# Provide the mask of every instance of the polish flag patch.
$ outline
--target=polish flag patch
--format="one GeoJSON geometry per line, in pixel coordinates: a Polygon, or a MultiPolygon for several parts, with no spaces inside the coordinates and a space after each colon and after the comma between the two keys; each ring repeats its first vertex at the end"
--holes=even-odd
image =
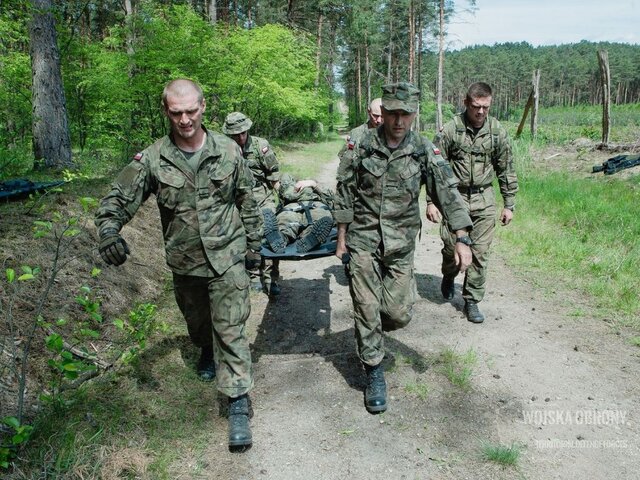
{"type": "Polygon", "coordinates": [[[138,153],[134,155],[133,159],[137,161],[140,161],[143,157],[143,153],[139,152],[138,153]]]}
{"type": "Polygon", "coordinates": [[[349,150],[353,150],[355,146],[355,142],[353,141],[349,141],[347,145],[347,146],[349,150]]]}
{"type": "Polygon", "coordinates": [[[438,155],[442,154],[441,153],[440,149],[434,146],[433,149],[434,154],[438,155]]]}
{"type": "Polygon", "coordinates": [[[268,146],[266,146],[262,148],[262,153],[265,154],[269,151],[269,150],[268,146]]]}

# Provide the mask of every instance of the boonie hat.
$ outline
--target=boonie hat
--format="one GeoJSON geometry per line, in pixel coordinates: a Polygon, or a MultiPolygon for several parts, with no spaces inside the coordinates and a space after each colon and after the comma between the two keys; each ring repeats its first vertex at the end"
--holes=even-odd
{"type": "Polygon", "coordinates": [[[413,84],[406,82],[399,82],[397,83],[387,84],[382,87],[383,92],[382,99],[382,106],[386,111],[397,110],[402,110],[411,113],[417,112],[419,103],[419,98],[420,90],[416,88],[413,84]]]}
{"type": "Polygon", "coordinates": [[[248,130],[249,130],[252,125],[252,121],[244,114],[240,112],[233,112],[228,114],[226,118],[222,129],[224,134],[230,135],[239,134],[248,130]]]}

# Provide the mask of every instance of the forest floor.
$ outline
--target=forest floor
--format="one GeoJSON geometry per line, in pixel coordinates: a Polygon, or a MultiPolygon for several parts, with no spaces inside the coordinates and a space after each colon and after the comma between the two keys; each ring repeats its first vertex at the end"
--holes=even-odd
{"type": "MultiPolygon", "coordinates": [[[[480,304],[487,320],[479,325],[468,323],[462,313],[461,278],[456,279],[456,297],[449,303],[440,297],[440,241],[435,225],[425,225],[416,250],[415,264],[419,296],[410,325],[386,336],[389,409],[381,415],[369,415],[363,406],[364,373],[355,354],[351,298],[343,268],[335,256],[306,261],[284,261],[280,264],[282,295],[275,297],[252,293],[252,312],[247,324],[254,362],[255,387],[251,395],[254,414],[251,422],[254,446],[244,454],[230,453],[227,448],[227,426],[214,385],[197,382],[192,370],[197,354],[188,341],[181,316],[166,292],[159,313],[174,329],[143,354],[144,375],[137,373],[126,380],[142,393],[130,406],[129,416],[154,415],[153,432],[141,421],[135,431],[122,431],[129,444],[103,451],[100,478],[269,479],[514,479],[636,479],[640,461],[640,352],[609,324],[590,314],[589,299],[573,291],[559,291],[551,277],[542,285],[511,269],[499,253],[491,258],[486,299],[480,304]],[[500,446],[521,452],[515,467],[489,461],[482,451],[500,446]],[[151,465],[157,459],[164,434],[173,454],[163,460],[162,475],[156,476],[151,465]],[[189,402],[180,402],[175,384],[188,391],[189,402]],[[177,426],[169,409],[179,409],[183,424],[177,426]],[[171,435],[176,428],[189,432],[177,440],[171,435]],[[576,305],[585,313],[575,317],[576,305]]],[[[133,255],[120,269],[105,268],[97,291],[101,293],[105,315],[138,300],[161,295],[166,276],[154,205],[149,206],[124,231],[133,255]]],[[[552,164],[575,162],[575,151],[557,151],[540,154],[552,164]]],[[[337,162],[332,161],[317,181],[332,188],[337,162]]],[[[601,153],[579,161],[591,165],[602,163],[601,153]]],[[[89,238],[83,247],[95,250],[95,238],[89,238]]],[[[518,228],[517,215],[510,228],[518,228]]],[[[17,469],[12,478],[22,478],[17,469]]]]}

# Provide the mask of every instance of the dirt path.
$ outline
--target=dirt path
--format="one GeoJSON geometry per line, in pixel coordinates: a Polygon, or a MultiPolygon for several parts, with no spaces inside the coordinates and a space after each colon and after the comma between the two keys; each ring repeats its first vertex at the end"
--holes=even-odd
{"type": "MultiPolygon", "coordinates": [[[[444,303],[439,292],[439,240],[433,227],[421,238],[415,260],[419,294],[413,321],[406,329],[388,335],[386,345],[393,357],[388,367],[389,409],[384,415],[368,415],[363,406],[364,376],[355,355],[351,302],[343,269],[335,257],[310,261],[281,263],[283,294],[270,302],[263,294],[252,297],[253,310],[249,325],[255,364],[256,387],[252,395],[255,414],[252,423],[255,444],[251,450],[241,455],[227,453],[225,419],[217,419],[216,440],[207,454],[210,461],[196,478],[266,479],[512,479],[637,479],[640,454],[638,383],[640,364],[637,348],[628,345],[607,326],[587,317],[570,316],[579,300],[572,294],[545,295],[506,268],[499,257],[492,260],[487,298],[482,305],[487,318],[483,325],[469,324],[461,314],[460,282],[456,283],[457,294],[452,303],[444,303]],[[438,360],[445,351],[476,357],[467,391],[451,383],[443,372],[445,365],[438,360]],[[524,446],[518,468],[504,468],[483,460],[479,452],[482,443],[524,446]]],[[[319,181],[333,187],[334,163],[319,181]]]]}

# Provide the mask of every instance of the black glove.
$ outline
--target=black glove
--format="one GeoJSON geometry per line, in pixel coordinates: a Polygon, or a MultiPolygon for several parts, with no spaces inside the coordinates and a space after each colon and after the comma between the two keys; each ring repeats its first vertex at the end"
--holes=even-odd
{"type": "Polygon", "coordinates": [[[245,258],[245,268],[250,271],[259,268],[261,263],[261,254],[257,251],[251,250],[247,250],[245,258]]]}
{"type": "Polygon", "coordinates": [[[125,262],[130,251],[124,239],[120,235],[120,234],[114,231],[104,233],[99,246],[99,252],[104,262],[110,265],[119,266],[125,262]]]}

